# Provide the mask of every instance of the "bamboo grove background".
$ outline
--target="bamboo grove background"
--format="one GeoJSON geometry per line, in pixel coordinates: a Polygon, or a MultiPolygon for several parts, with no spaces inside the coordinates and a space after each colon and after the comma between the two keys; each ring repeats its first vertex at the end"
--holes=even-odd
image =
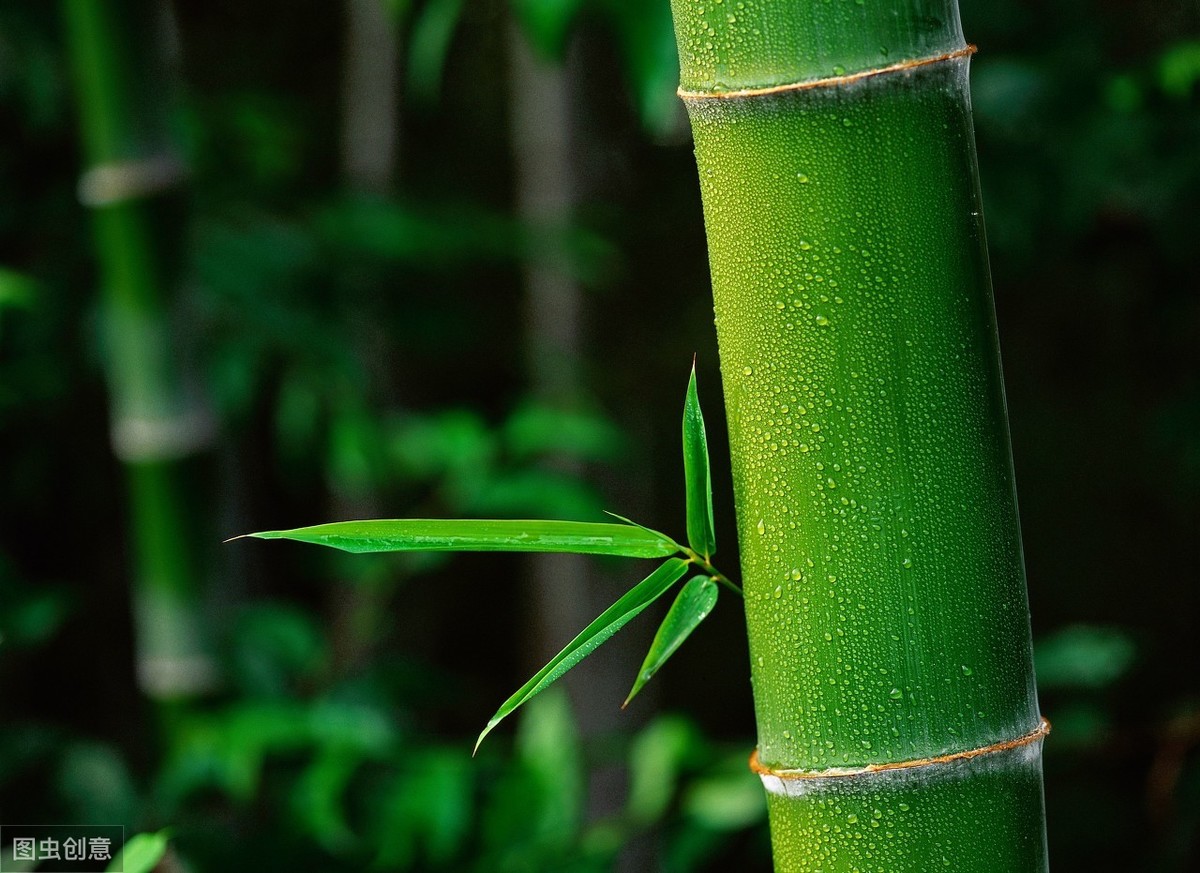
{"type": "MultiPolygon", "coordinates": [[[[162,60],[126,97],[152,128],[147,154],[177,153],[191,174],[155,205],[147,247],[167,278],[162,333],[194,441],[169,460],[171,485],[138,511],[138,474],[112,452],[113,340],[90,211],[77,202],[77,178],[95,157],[81,132],[80,45],[68,39],[64,4],[5,3],[0,17],[0,822],[121,823],[134,831],[173,827],[175,863],[197,871],[277,866],[329,870],[768,870],[762,791],[744,763],[754,739],[742,616],[722,607],[624,714],[618,711],[654,625],[633,624],[470,761],[470,741],[499,701],[635,578],[620,561],[354,558],[221,540],[236,533],[346,517],[459,514],[593,518],[606,508],[670,527],[683,514],[677,416],[692,352],[698,352],[714,460],[720,542],[734,543],[703,229],[666,2],[444,0],[297,4],[179,1],[172,21],[134,25],[155,4],[127,2],[110,51],[131,67],[162,60]],[[189,580],[177,620],[195,628],[203,655],[177,684],[146,681],[147,553],[159,575],[189,580]]],[[[1196,586],[1200,441],[1195,203],[1200,202],[1200,13],[1193,4],[962,1],[964,30],[983,49],[972,63],[972,91],[1020,495],[1042,706],[1056,727],[1044,753],[1053,869],[1193,870],[1200,861],[1200,595],[1196,586]]]]}

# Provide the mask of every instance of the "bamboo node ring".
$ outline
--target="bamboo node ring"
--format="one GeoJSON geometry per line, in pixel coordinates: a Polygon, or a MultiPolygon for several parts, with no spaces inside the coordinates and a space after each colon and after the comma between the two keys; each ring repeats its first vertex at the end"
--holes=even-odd
{"type": "Polygon", "coordinates": [[[916,769],[965,761],[983,756],[1015,750],[1041,741],[1049,734],[1052,724],[1043,716],[1037,728],[1018,738],[1002,741],[985,746],[944,755],[898,762],[877,763],[855,768],[834,768],[823,770],[775,769],[765,766],[760,762],[757,748],[752,753],[749,760],[750,769],[761,777],[790,781],[841,779],[885,772],[916,769]]]}
{"type": "Polygon", "coordinates": [[[155,194],[176,186],[186,178],[187,170],[181,161],[173,155],[164,153],[145,158],[109,161],[97,164],[83,172],[77,185],[77,196],[80,203],[88,207],[102,207],[155,194]]]}
{"type": "Polygon", "coordinates": [[[722,91],[690,91],[679,88],[677,92],[683,100],[732,99],[758,97],[782,93],[843,86],[884,75],[908,72],[915,69],[971,56],[979,50],[974,44],[968,44],[963,48],[937,56],[899,62],[885,67],[879,67],[843,75],[772,86],[722,91]]]}

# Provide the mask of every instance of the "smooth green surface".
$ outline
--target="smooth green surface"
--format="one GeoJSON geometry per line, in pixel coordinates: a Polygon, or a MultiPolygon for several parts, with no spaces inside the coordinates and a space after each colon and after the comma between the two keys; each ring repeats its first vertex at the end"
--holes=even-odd
{"type": "Polygon", "coordinates": [[[640,669],[636,680],[623,705],[627,705],[708,615],[716,605],[719,589],[717,582],[708,576],[698,575],[689,580],[681,590],[661,624],[640,669]]]}
{"type": "Polygon", "coordinates": [[[609,555],[642,558],[665,557],[679,552],[679,547],[665,535],[635,525],[544,520],[400,519],[337,522],[283,531],[267,531],[247,535],[263,539],[285,539],[327,546],[354,553],[405,551],[481,551],[548,552],[609,555]]]}
{"type": "Polygon", "coordinates": [[[1007,763],[941,766],[936,777],[922,780],[887,777],[827,781],[825,788],[798,798],[768,794],[776,873],[993,873],[1036,873],[1047,870],[1042,779],[1039,754],[1027,756],[1006,754],[1007,763]]]}
{"type": "Polygon", "coordinates": [[[956,0],[671,0],[681,63],[681,87],[686,91],[723,91],[767,87],[846,74],[921,58],[935,57],[962,48],[963,42],[956,0]]]}
{"type": "Polygon", "coordinates": [[[534,676],[503,703],[476,740],[476,749],[499,722],[570,670],[654,601],[664,594],[687,573],[689,562],[672,557],[630,590],[592,622],[534,676]]]}
{"type": "Polygon", "coordinates": [[[691,103],[709,242],[728,418],[762,762],[768,765],[812,769],[911,759],[976,747],[1025,734],[1037,725],[1027,604],[994,319],[965,90],[965,60],[839,89],[819,89],[751,100],[704,100],[691,103]]]}
{"type": "Polygon", "coordinates": [[[711,473],[705,425],[698,397],[694,364],[686,394],[682,429],[688,542],[691,548],[706,559],[711,557],[716,549],[713,517],[711,473]]]}

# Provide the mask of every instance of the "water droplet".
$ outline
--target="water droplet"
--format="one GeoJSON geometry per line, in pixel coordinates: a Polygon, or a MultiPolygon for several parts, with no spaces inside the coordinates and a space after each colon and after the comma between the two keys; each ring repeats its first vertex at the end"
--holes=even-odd
{"type": "Polygon", "coordinates": [[[782,586],[777,586],[774,591],[774,596],[777,600],[782,597],[782,586]]]}
{"type": "Polygon", "coordinates": [[[961,665],[961,670],[963,675],[968,677],[973,675],[973,670],[970,666],[966,665],[961,665]]]}
{"type": "Polygon", "coordinates": [[[821,326],[828,326],[830,323],[829,319],[826,316],[818,314],[815,318],[816,323],[821,326]]]}
{"type": "Polygon", "coordinates": [[[913,565],[911,558],[905,557],[902,561],[903,568],[907,569],[911,569],[913,565]]]}
{"type": "Polygon", "coordinates": [[[899,700],[903,698],[903,692],[898,688],[894,688],[889,692],[889,697],[894,700],[899,700]]]}
{"type": "Polygon", "coordinates": [[[743,367],[743,374],[748,376],[753,374],[753,368],[749,366],[743,367]]]}
{"type": "Polygon", "coordinates": [[[798,181],[802,184],[807,184],[810,180],[808,176],[802,173],[798,173],[797,176],[798,181]]]}
{"type": "Polygon", "coordinates": [[[764,535],[766,530],[764,519],[760,519],[757,524],[757,531],[760,535],[764,535]]]}
{"type": "Polygon", "coordinates": [[[802,578],[802,572],[797,568],[793,568],[790,575],[793,580],[798,581],[802,578]]]}
{"type": "Polygon", "coordinates": [[[848,815],[847,820],[848,823],[853,824],[857,823],[858,819],[857,815],[853,813],[848,815]]]}

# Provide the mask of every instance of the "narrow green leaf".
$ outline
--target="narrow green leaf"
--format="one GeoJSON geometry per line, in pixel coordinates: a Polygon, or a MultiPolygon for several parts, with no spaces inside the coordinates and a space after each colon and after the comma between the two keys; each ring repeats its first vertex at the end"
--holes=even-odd
{"type": "Polygon", "coordinates": [[[420,11],[413,22],[408,55],[409,86],[414,96],[423,101],[431,101],[438,96],[450,47],[462,18],[464,0],[430,0],[420,11]]]}
{"type": "Polygon", "coordinates": [[[690,579],[680,592],[660,626],[629,694],[622,706],[623,709],[663,665],[711,611],[717,602],[719,589],[717,584],[710,576],[698,575],[690,579]]]}
{"type": "MultiPolygon", "coordinates": [[[[606,510],[602,510],[605,514],[617,519],[626,524],[640,529],[650,534],[660,538],[673,541],[667,535],[639,523],[619,514],[606,510]]],[[[675,544],[678,550],[683,550],[675,544]]]]}
{"type": "Polygon", "coordinates": [[[651,603],[667,591],[686,574],[688,562],[672,557],[629,591],[591,623],[548,663],[516,692],[505,701],[481,733],[475,746],[476,752],[484,738],[507,716],[558,679],[587,656],[651,603]]]}
{"type": "Polygon", "coordinates": [[[131,837],[106,869],[110,871],[122,871],[122,873],[150,873],[165,855],[170,835],[169,828],[153,833],[141,833],[131,837]]]}
{"type": "Polygon", "coordinates": [[[525,37],[543,62],[560,63],[564,55],[572,22],[582,5],[581,0],[513,0],[511,7],[525,37]]]}
{"type": "Polygon", "coordinates": [[[694,362],[687,390],[683,420],[683,438],[688,540],[690,547],[707,559],[715,552],[715,539],[713,518],[711,476],[705,426],[698,398],[695,367],[694,362]]]}
{"type": "Polygon", "coordinates": [[[666,557],[679,552],[679,546],[668,537],[642,528],[621,524],[539,520],[401,519],[339,522],[281,531],[267,531],[245,535],[263,539],[286,539],[327,546],[354,553],[406,551],[494,551],[596,554],[644,558],[666,557]]]}

